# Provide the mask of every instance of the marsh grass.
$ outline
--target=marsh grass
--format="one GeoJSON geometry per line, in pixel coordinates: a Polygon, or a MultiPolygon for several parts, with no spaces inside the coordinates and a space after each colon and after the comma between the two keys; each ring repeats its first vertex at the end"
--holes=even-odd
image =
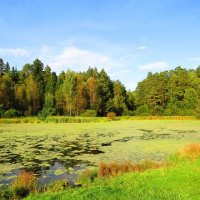
{"type": "Polygon", "coordinates": [[[43,121],[46,123],[86,123],[99,122],[103,122],[110,121],[105,117],[78,117],[62,116],[50,116],[52,117],[48,117],[43,121]]]}
{"type": "Polygon", "coordinates": [[[98,176],[101,177],[107,177],[120,175],[125,173],[134,172],[143,172],[147,170],[153,169],[157,169],[168,165],[163,162],[161,163],[153,161],[147,160],[144,161],[140,163],[134,163],[130,161],[126,160],[128,161],[120,162],[112,161],[107,163],[105,162],[100,162],[99,165],[98,176]]]}
{"type": "Polygon", "coordinates": [[[178,152],[179,156],[184,158],[185,157],[192,159],[197,159],[200,155],[200,144],[192,143],[194,144],[191,144],[187,145],[187,146],[178,152]]]}
{"type": "Polygon", "coordinates": [[[37,179],[34,174],[30,172],[22,171],[19,175],[13,182],[11,187],[15,196],[23,198],[24,197],[28,195],[29,193],[34,192],[36,191],[37,181],[37,179]]]}
{"type": "Polygon", "coordinates": [[[116,117],[116,120],[194,120],[199,119],[194,116],[119,116],[121,117],[116,117]]]}
{"type": "Polygon", "coordinates": [[[193,116],[122,116],[116,117],[116,114],[112,112],[110,112],[107,117],[89,117],[75,116],[69,117],[71,116],[49,116],[45,118],[37,117],[38,116],[33,117],[29,117],[11,118],[0,118],[0,124],[8,124],[35,123],[79,123],[106,122],[113,120],[117,121],[132,120],[198,120],[200,119],[193,116]]]}
{"type": "Polygon", "coordinates": [[[44,122],[40,119],[36,117],[22,117],[20,118],[0,118],[0,124],[17,124],[32,123],[40,123],[44,122]]]}

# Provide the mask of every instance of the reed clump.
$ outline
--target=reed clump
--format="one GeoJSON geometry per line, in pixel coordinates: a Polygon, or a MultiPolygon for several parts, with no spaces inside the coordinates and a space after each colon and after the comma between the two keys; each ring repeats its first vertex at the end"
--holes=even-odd
{"type": "Polygon", "coordinates": [[[163,163],[161,163],[153,161],[146,160],[146,161],[139,163],[134,163],[130,161],[119,162],[113,161],[107,163],[105,162],[101,162],[99,163],[99,167],[98,176],[101,177],[107,177],[120,175],[125,173],[134,172],[142,172],[151,169],[157,169],[161,167],[163,167],[166,165],[163,163]]]}
{"type": "Polygon", "coordinates": [[[22,171],[19,175],[13,182],[11,187],[15,195],[16,196],[21,198],[26,197],[29,193],[37,191],[36,190],[37,179],[36,177],[33,173],[24,171],[22,171]]]}
{"type": "Polygon", "coordinates": [[[198,159],[196,158],[200,157],[200,144],[192,143],[194,144],[190,144],[186,146],[186,147],[181,150],[180,150],[178,154],[182,157],[187,157],[191,159],[198,159]]]}

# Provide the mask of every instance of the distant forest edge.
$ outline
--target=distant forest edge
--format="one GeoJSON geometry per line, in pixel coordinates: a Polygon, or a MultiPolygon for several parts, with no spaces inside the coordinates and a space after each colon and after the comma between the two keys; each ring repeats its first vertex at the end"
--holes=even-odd
{"type": "Polygon", "coordinates": [[[124,85],[118,80],[112,80],[103,68],[100,72],[95,68],[89,67],[86,72],[75,72],[71,70],[63,71],[58,75],[54,72],[52,72],[49,66],[44,67],[44,64],[38,59],[34,60],[32,64],[25,64],[21,71],[13,67],[11,69],[8,62],[6,63],[0,58],[0,117],[5,117],[34,116],[38,115],[44,117],[55,115],[78,116],[106,116],[107,113],[114,112],[118,116],[124,115],[133,116],[195,116],[200,117],[200,66],[195,69],[186,69],[179,66],[173,70],[165,71],[158,73],[153,73],[149,72],[146,78],[137,85],[135,91],[127,91],[124,85]]]}

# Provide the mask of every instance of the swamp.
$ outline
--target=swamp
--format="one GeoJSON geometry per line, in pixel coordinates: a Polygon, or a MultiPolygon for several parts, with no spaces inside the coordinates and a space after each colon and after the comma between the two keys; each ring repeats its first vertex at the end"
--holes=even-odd
{"type": "Polygon", "coordinates": [[[196,120],[186,120],[182,121],[174,120],[128,120],[126,121],[116,121],[92,123],[61,123],[57,124],[53,123],[25,124],[0,124],[0,186],[11,184],[14,178],[18,176],[21,170],[30,171],[37,175],[39,184],[47,184],[55,180],[66,178],[71,185],[75,184],[79,172],[87,168],[97,166],[100,161],[120,161],[129,160],[135,162],[146,160],[162,161],[167,159],[169,155],[188,144],[200,142],[200,121],[196,120]]]}

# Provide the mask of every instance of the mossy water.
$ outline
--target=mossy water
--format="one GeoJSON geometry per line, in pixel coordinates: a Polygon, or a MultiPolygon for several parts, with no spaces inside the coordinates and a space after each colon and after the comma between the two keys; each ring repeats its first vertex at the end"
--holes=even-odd
{"type": "Polygon", "coordinates": [[[200,141],[200,121],[162,121],[156,120],[152,121],[144,120],[138,121],[122,121],[110,122],[88,123],[76,124],[72,123],[66,124],[0,124],[0,184],[8,184],[24,169],[36,173],[39,178],[39,182],[46,184],[57,179],[67,178],[72,183],[77,179],[77,171],[84,169],[89,166],[95,166],[101,161],[109,161],[113,160],[118,161],[128,160],[135,161],[140,161],[145,159],[158,161],[166,159],[168,155],[188,144],[200,141]]]}

